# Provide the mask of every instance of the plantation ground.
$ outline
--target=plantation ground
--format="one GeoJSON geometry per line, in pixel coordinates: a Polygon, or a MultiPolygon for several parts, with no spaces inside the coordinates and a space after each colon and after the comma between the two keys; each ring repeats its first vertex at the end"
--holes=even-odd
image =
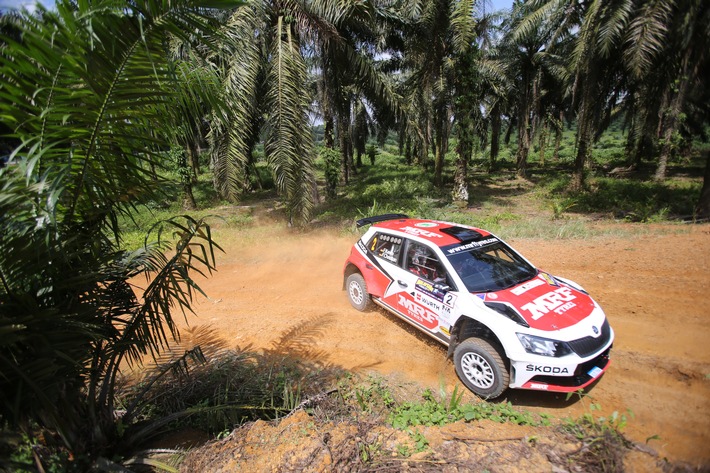
{"type": "MultiPolygon", "coordinates": [[[[672,461],[710,468],[710,374],[710,230],[710,225],[674,225],[654,226],[617,223],[599,223],[623,236],[601,236],[575,240],[507,239],[511,244],[541,269],[575,280],[584,286],[604,308],[617,335],[610,369],[589,393],[602,407],[603,413],[632,411],[634,417],[623,432],[640,444],[657,435],[647,444],[672,461]]],[[[351,308],[342,287],[342,266],[357,235],[345,229],[323,228],[299,233],[261,216],[245,229],[216,229],[217,240],[226,251],[218,257],[218,272],[201,284],[210,299],[199,299],[194,306],[197,315],[189,318],[190,326],[208,325],[235,347],[257,349],[278,349],[278,339],[299,323],[308,322],[321,328],[309,344],[300,346],[298,355],[318,359],[323,363],[363,373],[376,372],[399,384],[418,383],[437,392],[442,383],[450,394],[458,383],[452,364],[445,359],[446,349],[381,311],[362,314],[351,308]]],[[[504,397],[518,407],[551,414],[556,418],[579,417],[589,410],[589,401],[566,400],[564,395],[524,391],[508,391],[504,397]]],[[[475,434],[496,436],[494,423],[483,432],[476,427],[475,434]]]]}

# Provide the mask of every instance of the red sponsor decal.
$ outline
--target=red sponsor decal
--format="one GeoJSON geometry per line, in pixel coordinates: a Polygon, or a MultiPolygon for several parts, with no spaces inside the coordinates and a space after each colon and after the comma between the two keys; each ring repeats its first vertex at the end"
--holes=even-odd
{"type": "Polygon", "coordinates": [[[434,312],[419,304],[407,293],[399,293],[387,298],[385,301],[397,308],[398,311],[408,318],[430,330],[435,330],[438,326],[438,317],[434,312]]]}
{"type": "MultiPolygon", "coordinates": [[[[594,303],[589,296],[568,286],[551,286],[537,281],[543,281],[537,277],[508,290],[499,291],[495,294],[500,302],[508,302],[514,306],[532,328],[549,331],[558,330],[575,325],[590,315],[594,309],[594,303]]],[[[486,294],[486,300],[493,299],[493,293],[486,294]]]]}

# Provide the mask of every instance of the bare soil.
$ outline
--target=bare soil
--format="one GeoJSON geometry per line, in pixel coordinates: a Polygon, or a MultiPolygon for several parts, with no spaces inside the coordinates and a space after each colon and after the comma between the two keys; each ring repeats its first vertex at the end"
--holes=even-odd
{"type": "MultiPolygon", "coordinates": [[[[579,240],[549,241],[529,239],[507,240],[514,247],[544,271],[572,279],[586,288],[604,309],[616,334],[610,369],[589,391],[591,398],[602,406],[602,414],[633,412],[624,435],[641,445],[647,443],[662,457],[703,470],[710,467],[710,251],[710,225],[671,225],[656,228],[610,223],[639,234],[629,238],[602,237],[579,240]]],[[[360,373],[375,372],[394,382],[413,383],[438,391],[442,383],[450,394],[456,386],[462,387],[446,354],[445,348],[380,310],[362,314],[351,307],[342,288],[342,266],[357,235],[330,227],[298,233],[277,223],[262,219],[248,228],[237,230],[225,228],[215,230],[217,240],[226,252],[218,256],[218,272],[200,283],[209,297],[197,300],[188,324],[210,326],[234,347],[270,350],[283,334],[300,322],[309,321],[323,328],[307,349],[327,363],[360,373]]],[[[531,411],[548,413],[556,418],[577,417],[589,411],[589,400],[567,399],[565,395],[520,390],[507,392],[504,399],[531,411]]],[[[259,434],[272,440],[288,430],[288,423],[278,428],[261,423],[259,434]]],[[[485,434],[494,437],[510,427],[486,425],[485,434]]],[[[242,470],[270,471],[278,467],[253,463],[242,470]]],[[[278,446],[267,444],[263,453],[277,455],[278,446]]],[[[458,435],[481,437],[480,425],[473,432],[458,435]]],[[[211,454],[224,450],[230,444],[220,443],[211,454]]],[[[228,456],[233,460],[240,454],[233,449],[228,456]]],[[[303,418],[300,430],[309,424],[303,418]]]]}

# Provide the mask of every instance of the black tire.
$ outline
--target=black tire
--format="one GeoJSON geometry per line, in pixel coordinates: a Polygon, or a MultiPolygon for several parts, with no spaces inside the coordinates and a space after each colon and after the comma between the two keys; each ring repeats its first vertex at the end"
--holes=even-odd
{"type": "Polygon", "coordinates": [[[457,375],[467,388],[483,399],[490,399],[498,397],[506,390],[509,384],[509,374],[500,351],[497,347],[486,340],[474,337],[465,340],[456,346],[453,359],[457,375]]]}
{"type": "Polygon", "coordinates": [[[353,307],[360,311],[366,311],[370,309],[372,305],[370,294],[368,292],[366,282],[360,273],[353,273],[346,279],[346,289],[349,301],[353,307]]]}

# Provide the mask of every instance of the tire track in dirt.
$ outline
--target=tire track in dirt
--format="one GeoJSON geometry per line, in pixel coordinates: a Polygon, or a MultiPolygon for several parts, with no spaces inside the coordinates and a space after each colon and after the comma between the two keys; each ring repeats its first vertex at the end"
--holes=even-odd
{"type": "MultiPolygon", "coordinates": [[[[710,312],[710,226],[670,227],[678,234],[643,235],[629,239],[605,238],[557,241],[509,240],[510,244],[540,268],[571,279],[586,287],[605,310],[617,335],[610,369],[590,393],[606,414],[629,409],[635,414],[625,431],[634,440],[642,442],[656,434],[662,439],[649,442],[663,456],[696,464],[710,464],[710,451],[706,448],[710,434],[710,312]]],[[[312,340],[311,351],[330,364],[361,371],[372,370],[403,383],[418,383],[436,390],[443,384],[450,393],[459,384],[451,363],[445,360],[445,348],[395,318],[379,311],[363,314],[351,308],[342,289],[342,266],[357,236],[332,229],[298,233],[272,223],[241,230],[215,229],[216,239],[227,251],[218,257],[218,272],[201,284],[209,297],[194,304],[197,317],[190,318],[190,325],[209,325],[234,346],[262,349],[273,348],[275,342],[294,325],[306,321],[323,324],[322,337],[312,340]]],[[[577,417],[588,410],[589,401],[566,401],[564,395],[523,391],[508,391],[505,397],[514,404],[559,417],[577,417]]]]}

